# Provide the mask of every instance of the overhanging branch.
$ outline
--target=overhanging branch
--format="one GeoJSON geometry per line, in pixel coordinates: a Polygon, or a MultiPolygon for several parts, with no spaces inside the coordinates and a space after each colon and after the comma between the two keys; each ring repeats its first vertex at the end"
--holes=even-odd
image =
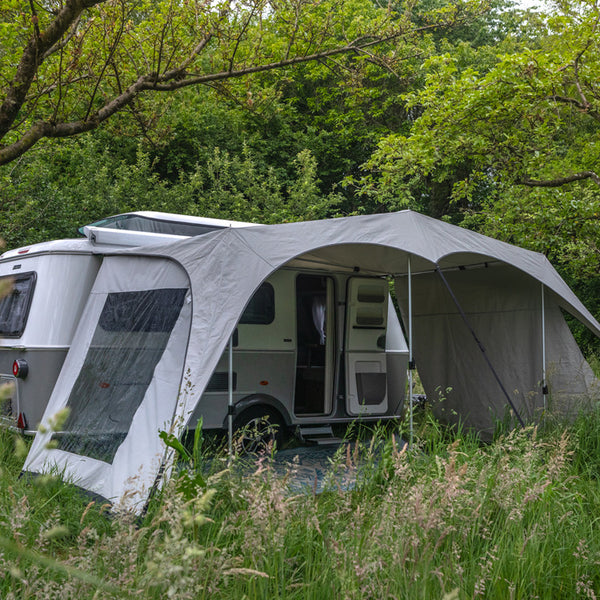
{"type": "Polygon", "coordinates": [[[41,139],[47,137],[67,137],[93,130],[103,122],[129,104],[141,93],[149,90],[167,92],[195,85],[206,85],[225,80],[297,65],[351,52],[357,52],[363,48],[372,46],[376,43],[384,43],[402,35],[402,31],[376,40],[372,38],[362,38],[344,46],[320,52],[260,65],[255,65],[235,70],[199,75],[190,75],[183,69],[173,69],[159,76],[152,74],[143,76],[96,112],[81,120],[65,123],[38,122],[31,127],[18,141],[0,148],[0,165],[10,162],[28,150],[41,139]]]}
{"type": "MultiPolygon", "coordinates": [[[[268,63],[234,67],[235,50],[227,70],[215,73],[190,73],[194,60],[208,45],[214,37],[214,32],[207,32],[177,67],[171,69],[168,61],[163,72],[149,70],[123,90],[125,83],[118,80],[116,96],[109,100],[99,109],[86,115],[80,119],[64,123],[48,119],[33,123],[18,140],[0,147],[0,165],[10,162],[28,150],[41,139],[47,137],[67,137],[93,130],[104,121],[128,105],[141,93],[147,91],[168,92],[195,85],[211,85],[226,80],[293,66],[314,61],[326,60],[337,55],[366,52],[368,48],[397,39],[420,34],[437,29],[449,23],[435,23],[413,28],[403,26],[382,35],[365,35],[341,46],[305,55],[289,57],[288,53],[280,60],[268,63]]],[[[31,97],[29,91],[40,64],[46,57],[62,47],[61,40],[63,35],[67,34],[67,40],[71,39],[75,27],[68,31],[78,19],[83,10],[107,0],[66,0],[54,21],[36,38],[31,40],[26,48],[14,79],[0,108],[0,140],[11,130],[26,101],[31,97]]],[[[114,45],[102,71],[99,75],[88,106],[92,106],[96,91],[104,77],[104,70],[113,63],[114,45]]]]}
{"type": "Polygon", "coordinates": [[[102,3],[107,0],[68,0],[58,13],[47,29],[32,37],[23,51],[15,76],[0,107],[0,139],[2,139],[11,128],[24,103],[39,66],[46,56],[47,52],[57,44],[62,37],[69,29],[73,23],[85,9],[102,3]]]}
{"type": "Polygon", "coordinates": [[[584,171],[567,176],[548,180],[537,180],[525,178],[517,183],[530,187],[544,187],[549,188],[558,187],[577,181],[588,179],[593,180],[596,184],[600,186],[600,178],[594,171],[584,171]]]}

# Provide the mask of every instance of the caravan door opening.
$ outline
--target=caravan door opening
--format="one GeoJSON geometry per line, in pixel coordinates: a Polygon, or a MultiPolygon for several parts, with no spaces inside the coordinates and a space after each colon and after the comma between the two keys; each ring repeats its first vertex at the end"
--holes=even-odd
{"type": "Polygon", "coordinates": [[[294,411],[296,415],[321,415],[330,413],[332,407],[334,340],[334,309],[333,278],[317,275],[300,274],[296,279],[296,317],[297,333],[296,378],[294,402],[294,411]]]}

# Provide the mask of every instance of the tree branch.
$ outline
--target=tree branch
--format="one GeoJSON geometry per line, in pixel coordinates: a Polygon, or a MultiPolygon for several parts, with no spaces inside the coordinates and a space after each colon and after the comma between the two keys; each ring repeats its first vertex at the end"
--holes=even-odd
{"type": "Polygon", "coordinates": [[[19,62],[15,76],[0,107],[0,140],[6,135],[17,116],[25,100],[39,66],[44,59],[47,51],[55,45],[78,17],[84,9],[97,5],[107,0],[67,0],[62,8],[46,30],[37,35],[33,35],[26,46],[19,62]]]}
{"type": "Polygon", "coordinates": [[[255,4],[246,18],[243,24],[241,29],[236,37],[234,47],[229,60],[229,71],[233,71],[233,65],[234,65],[238,50],[244,35],[247,31],[249,27],[257,9],[255,4]]]}
{"type": "Polygon", "coordinates": [[[581,99],[584,106],[589,109],[590,104],[583,91],[579,78],[579,65],[584,53],[596,42],[596,35],[595,35],[598,24],[598,18],[595,19],[591,34],[584,47],[577,55],[573,63],[575,82],[575,84],[581,99]]]}
{"type": "MultiPolygon", "coordinates": [[[[225,70],[217,73],[189,73],[188,69],[196,58],[208,45],[213,36],[218,34],[218,23],[227,17],[227,8],[220,11],[217,22],[211,31],[205,32],[198,43],[176,68],[162,67],[169,70],[162,73],[152,68],[124,89],[125,82],[117,81],[117,95],[108,101],[98,110],[90,112],[80,119],[69,122],[57,123],[54,119],[35,122],[18,140],[5,146],[0,146],[0,165],[8,163],[28,150],[43,137],[66,137],[93,130],[104,121],[128,105],[141,93],[147,91],[168,92],[195,85],[210,85],[226,80],[293,66],[313,61],[325,60],[345,53],[360,52],[395,39],[434,30],[442,26],[439,22],[408,29],[404,26],[383,35],[365,35],[343,45],[310,54],[289,57],[288,52],[282,60],[260,64],[252,64],[235,68],[234,61],[242,33],[238,37],[231,59],[225,70]]],[[[0,108],[0,140],[10,131],[28,99],[28,92],[36,75],[40,62],[56,48],[61,48],[60,40],[65,33],[76,24],[83,10],[102,3],[107,0],[65,0],[64,5],[45,31],[40,32],[39,40],[35,35],[25,48],[14,79],[0,108]]],[[[105,79],[106,70],[113,62],[119,36],[123,34],[123,19],[119,34],[109,50],[109,54],[96,80],[88,106],[90,110],[101,81],[105,79]]],[[[248,21],[243,24],[243,32],[248,26],[248,21]]]]}
{"type": "Polygon", "coordinates": [[[600,178],[594,171],[584,171],[564,177],[548,180],[535,180],[528,178],[526,178],[516,183],[530,187],[547,187],[545,188],[557,187],[577,181],[588,179],[592,179],[596,184],[600,186],[600,178]]]}
{"type": "Polygon", "coordinates": [[[346,45],[328,50],[307,55],[299,56],[270,63],[246,67],[236,70],[230,70],[200,75],[191,75],[184,71],[173,70],[160,76],[155,84],[149,83],[145,85],[144,90],[171,91],[194,85],[200,85],[231,78],[237,78],[248,75],[297,65],[308,62],[321,60],[344,53],[357,52],[374,45],[390,41],[403,35],[403,33],[396,33],[382,38],[360,38],[346,45]]]}
{"type": "Polygon", "coordinates": [[[67,36],[62,40],[56,43],[43,54],[43,60],[47,59],[49,56],[66,47],[73,38],[77,32],[77,30],[81,21],[81,16],[78,16],[70,27],[70,30],[67,36]]]}
{"type": "Polygon", "coordinates": [[[123,33],[125,20],[125,9],[124,4],[121,4],[122,16],[120,23],[119,30],[109,50],[108,58],[106,59],[98,77],[89,101],[88,104],[88,108],[85,116],[84,121],[88,119],[99,87],[107,68],[112,65],[113,58],[123,33]]]}
{"type": "Polygon", "coordinates": [[[574,106],[582,112],[587,114],[595,120],[600,121],[600,113],[597,111],[591,109],[591,105],[589,103],[585,104],[574,98],[558,95],[547,96],[547,99],[551,100],[565,104],[570,104],[574,106]]]}

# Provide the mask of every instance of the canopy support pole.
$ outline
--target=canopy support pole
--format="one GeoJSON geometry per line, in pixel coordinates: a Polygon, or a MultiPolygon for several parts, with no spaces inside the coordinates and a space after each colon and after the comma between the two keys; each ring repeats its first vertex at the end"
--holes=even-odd
{"type": "Polygon", "coordinates": [[[411,260],[411,256],[408,254],[408,314],[409,360],[408,369],[409,391],[409,448],[412,448],[414,431],[413,416],[414,407],[413,396],[413,372],[415,365],[414,366],[413,349],[413,333],[412,329],[413,325],[412,308],[412,283],[411,260]]]}
{"type": "Polygon", "coordinates": [[[463,321],[469,330],[480,350],[486,362],[502,391],[520,424],[525,429],[525,423],[515,406],[509,395],[498,374],[491,362],[487,354],[484,346],[477,336],[468,319],[439,266],[440,265],[436,265],[436,270],[443,282],[459,312],[463,321]]]}
{"type": "Polygon", "coordinates": [[[541,339],[542,347],[542,379],[541,383],[542,387],[543,403],[543,410],[545,415],[547,408],[547,404],[548,388],[546,380],[546,339],[545,316],[545,287],[543,283],[541,285],[541,323],[542,341],[541,339]]]}
{"type": "Polygon", "coordinates": [[[228,447],[229,459],[231,460],[233,456],[233,332],[229,339],[228,348],[228,447]]]}

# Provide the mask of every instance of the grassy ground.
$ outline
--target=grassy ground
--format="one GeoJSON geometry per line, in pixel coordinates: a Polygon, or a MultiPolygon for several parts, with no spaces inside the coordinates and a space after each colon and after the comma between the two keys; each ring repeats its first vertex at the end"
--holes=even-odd
{"type": "Polygon", "coordinates": [[[0,435],[0,598],[15,598],[217,598],[355,599],[431,598],[596,598],[600,591],[600,411],[569,426],[509,432],[487,446],[468,436],[445,430],[427,414],[417,429],[417,442],[411,453],[398,447],[392,438],[376,432],[375,443],[356,443],[348,454],[340,453],[336,467],[352,474],[360,465],[363,475],[360,486],[352,491],[341,491],[334,482],[325,493],[290,495],[285,477],[275,476],[265,460],[243,477],[238,468],[201,476],[188,476],[165,487],[141,522],[107,516],[105,508],[90,503],[74,489],[52,478],[19,479],[24,450],[9,433],[0,435]]]}

